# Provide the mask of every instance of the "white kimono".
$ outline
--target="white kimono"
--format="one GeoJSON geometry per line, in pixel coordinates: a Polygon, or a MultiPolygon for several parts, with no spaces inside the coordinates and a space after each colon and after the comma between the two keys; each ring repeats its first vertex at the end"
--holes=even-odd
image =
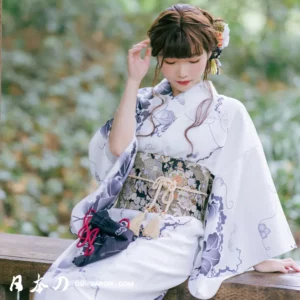
{"type": "Polygon", "coordinates": [[[152,95],[152,88],[139,89],[136,116],[138,134],[149,134],[153,128],[149,118],[152,108],[160,104],[163,98],[165,103],[154,113],[155,130],[151,136],[145,137],[135,136],[124,152],[118,157],[113,156],[109,150],[108,138],[112,122],[111,120],[98,130],[89,144],[89,158],[93,175],[99,183],[99,187],[76,205],[72,212],[71,223],[71,232],[77,234],[82,225],[82,218],[91,207],[96,210],[108,209],[111,218],[117,221],[124,217],[133,218],[139,211],[113,208],[115,201],[133,165],[137,151],[159,154],[194,162],[206,168],[214,175],[214,179],[204,223],[193,217],[175,217],[169,214],[164,219],[161,226],[166,228],[163,234],[157,239],[138,238],[123,251],[109,258],[92,263],[83,267],[76,267],[72,262],[73,258],[79,254],[81,249],[76,248],[77,240],[57,259],[44,276],[43,282],[50,287],[35,295],[35,300],[58,299],[158,300],[163,298],[167,290],[183,282],[189,277],[188,287],[191,294],[198,299],[210,299],[216,294],[222,282],[228,278],[244,272],[256,264],[295,249],[296,245],[283,211],[269,170],[262,146],[252,121],[244,105],[238,100],[218,94],[210,82],[200,82],[185,92],[173,97],[170,85],[165,79],[154,88],[157,96],[152,95]],[[195,147],[191,155],[191,148],[184,136],[184,130],[193,123],[198,105],[210,97],[208,85],[213,89],[213,100],[208,108],[208,116],[202,125],[188,131],[188,136],[195,147]],[[54,290],[51,286],[60,275],[69,279],[69,286],[66,291],[54,290]]]}

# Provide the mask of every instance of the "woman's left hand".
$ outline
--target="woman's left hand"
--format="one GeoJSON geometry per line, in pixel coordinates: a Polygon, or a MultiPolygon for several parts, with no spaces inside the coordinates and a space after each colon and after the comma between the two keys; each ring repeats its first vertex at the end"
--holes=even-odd
{"type": "Polygon", "coordinates": [[[289,258],[284,258],[286,259],[270,259],[262,262],[254,266],[253,266],[256,271],[261,272],[277,272],[288,273],[290,269],[291,269],[297,272],[300,272],[300,268],[293,259],[289,258]]]}

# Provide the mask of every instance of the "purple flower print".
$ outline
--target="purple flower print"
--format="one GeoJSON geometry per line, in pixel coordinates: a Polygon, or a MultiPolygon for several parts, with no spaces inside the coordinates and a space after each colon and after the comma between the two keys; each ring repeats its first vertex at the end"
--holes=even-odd
{"type": "Polygon", "coordinates": [[[101,126],[100,132],[105,139],[107,139],[112,126],[113,119],[109,120],[108,120],[102,128],[101,126]]]}
{"type": "Polygon", "coordinates": [[[166,80],[165,80],[155,88],[155,92],[162,95],[171,95],[169,96],[173,97],[172,93],[172,89],[170,83],[166,80]]]}
{"type": "Polygon", "coordinates": [[[219,245],[219,237],[217,233],[213,233],[208,236],[207,241],[204,241],[203,246],[202,263],[201,261],[200,273],[206,276],[209,272],[215,265],[219,263],[221,255],[220,256],[219,245]]]}
{"type": "Polygon", "coordinates": [[[267,238],[271,231],[264,223],[261,223],[258,225],[258,229],[262,239],[263,239],[267,238]]]}
{"type": "Polygon", "coordinates": [[[155,115],[155,119],[157,119],[160,124],[166,126],[170,126],[175,120],[176,119],[174,114],[173,111],[165,110],[161,112],[160,112],[155,115]]]}
{"type": "Polygon", "coordinates": [[[219,209],[219,204],[217,202],[213,201],[210,203],[209,203],[207,208],[208,214],[207,219],[211,219],[215,217],[216,216],[217,216],[219,209]]]}

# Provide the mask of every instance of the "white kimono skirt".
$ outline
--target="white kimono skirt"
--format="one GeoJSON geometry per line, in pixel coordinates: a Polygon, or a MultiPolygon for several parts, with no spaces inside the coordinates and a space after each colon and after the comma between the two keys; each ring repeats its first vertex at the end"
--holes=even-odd
{"type": "MultiPolygon", "coordinates": [[[[154,88],[141,88],[138,93],[136,114],[137,134],[125,150],[119,157],[115,157],[110,153],[108,140],[112,119],[96,132],[89,145],[89,157],[92,174],[99,183],[98,188],[75,206],[72,212],[70,227],[72,233],[76,235],[82,226],[82,220],[91,207],[97,211],[107,209],[111,218],[116,221],[125,218],[131,219],[139,213],[142,199],[133,193],[130,209],[115,204],[124,184],[133,168],[137,152],[147,155],[152,154],[187,161],[209,171],[214,177],[203,222],[187,198],[178,197],[161,222],[160,236],[156,239],[140,237],[130,243],[126,249],[110,257],[79,267],[71,263],[75,257],[82,253],[82,249],[76,247],[78,240],[74,241],[59,257],[45,274],[41,282],[49,287],[35,294],[34,300],[66,299],[79,300],[85,299],[94,300],[154,300],[163,299],[168,289],[176,286],[188,279],[188,287],[191,294],[198,299],[210,299],[216,294],[222,282],[226,279],[246,271],[254,265],[292,250],[296,245],[283,211],[270,173],[261,143],[253,123],[245,107],[240,101],[218,94],[210,82],[201,82],[178,96],[173,96],[169,82],[165,79],[154,88]],[[190,145],[184,136],[184,130],[194,122],[197,108],[201,102],[208,115],[203,124],[188,131],[188,137],[194,145],[192,154],[190,145]],[[164,102],[152,115],[156,130],[148,137],[138,136],[151,133],[153,129],[149,116],[153,108],[164,102]],[[57,287],[58,277],[65,277],[68,281],[68,288],[57,287]],[[189,214],[181,213],[188,208],[189,214]]],[[[192,175],[186,172],[187,186],[197,188],[192,175]]],[[[156,213],[148,213],[145,225],[156,213]]]]}

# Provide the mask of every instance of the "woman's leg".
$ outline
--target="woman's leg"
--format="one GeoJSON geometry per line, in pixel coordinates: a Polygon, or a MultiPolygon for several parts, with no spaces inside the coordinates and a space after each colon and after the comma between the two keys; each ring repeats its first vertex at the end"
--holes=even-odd
{"type": "MultiPolygon", "coordinates": [[[[162,299],[167,290],[184,282],[189,276],[192,270],[195,254],[198,248],[198,239],[203,233],[203,228],[201,222],[191,217],[168,217],[163,220],[161,233],[161,237],[157,239],[149,239],[141,237],[129,245],[127,249],[113,256],[88,265],[81,268],[75,268],[74,272],[62,273],[61,276],[66,276],[70,282],[70,286],[65,292],[60,292],[49,289],[45,289],[40,295],[36,295],[34,300],[62,299],[65,300],[69,299],[76,300],[83,299],[96,300],[100,299],[117,300],[131,300],[135,299],[144,300],[162,299]]],[[[49,276],[47,284],[52,282],[49,276]]]]}

